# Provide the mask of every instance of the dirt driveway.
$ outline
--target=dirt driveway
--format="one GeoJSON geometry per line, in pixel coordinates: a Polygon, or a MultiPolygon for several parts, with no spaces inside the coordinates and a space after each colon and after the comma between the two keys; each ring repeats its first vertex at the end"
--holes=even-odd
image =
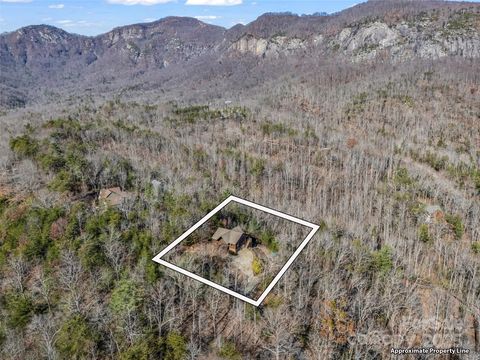
{"type": "Polygon", "coordinates": [[[237,255],[232,257],[232,264],[242,272],[247,278],[250,281],[254,276],[252,268],[252,263],[254,258],[254,254],[252,250],[248,248],[244,248],[239,251],[237,255]]]}

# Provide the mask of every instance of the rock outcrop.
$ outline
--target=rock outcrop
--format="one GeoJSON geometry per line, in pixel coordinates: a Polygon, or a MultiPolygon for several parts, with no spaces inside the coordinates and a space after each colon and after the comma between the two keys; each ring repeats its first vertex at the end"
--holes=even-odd
{"type": "MultiPolygon", "coordinates": [[[[256,56],[269,57],[279,56],[281,54],[287,55],[295,52],[298,50],[304,49],[311,43],[310,38],[306,40],[294,37],[293,39],[286,36],[276,36],[269,39],[258,38],[250,34],[248,34],[231,44],[230,51],[237,51],[241,53],[249,53],[256,56]]],[[[315,44],[321,41],[321,36],[316,38],[315,44]]]]}
{"type": "Polygon", "coordinates": [[[298,57],[298,62],[319,57],[340,57],[353,62],[369,61],[375,58],[396,62],[407,61],[415,58],[436,59],[448,56],[457,56],[467,58],[480,58],[480,4],[458,3],[442,3],[427,0],[420,3],[399,0],[390,2],[382,2],[382,8],[375,2],[368,2],[329,16],[323,14],[302,16],[287,13],[263,15],[248,25],[238,25],[228,29],[203,23],[197,19],[180,17],[168,17],[152,23],[131,25],[117,28],[100,36],[89,37],[72,34],[51,26],[42,25],[25,27],[13,32],[0,34],[0,78],[2,82],[2,105],[20,106],[27,103],[32,91],[43,92],[34,89],[33,84],[41,84],[49,89],[92,87],[99,81],[110,84],[115,88],[114,82],[125,84],[142,75],[146,79],[166,79],[172,76],[163,69],[168,68],[170,72],[176,67],[178,77],[188,79],[199,73],[199,67],[207,74],[222,71],[229,76],[239,69],[251,67],[259,61],[268,61],[283,57],[298,57]],[[220,66],[224,60],[231,63],[220,66]]]}

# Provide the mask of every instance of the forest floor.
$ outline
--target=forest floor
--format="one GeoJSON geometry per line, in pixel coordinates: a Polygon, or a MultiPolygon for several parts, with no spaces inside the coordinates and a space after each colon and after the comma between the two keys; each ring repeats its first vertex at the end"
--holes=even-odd
{"type": "Polygon", "coordinates": [[[185,251],[190,254],[197,254],[205,256],[217,256],[222,258],[226,258],[228,254],[228,248],[221,243],[216,241],[204,240],[191,245],[186,247],[185,251]]]}

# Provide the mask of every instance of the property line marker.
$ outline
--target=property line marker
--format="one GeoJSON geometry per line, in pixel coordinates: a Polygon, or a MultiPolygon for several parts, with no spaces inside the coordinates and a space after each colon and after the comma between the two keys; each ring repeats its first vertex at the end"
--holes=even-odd
{"type": "Polygon", "coordinates": [[[152,259],[154,261],[160,264],[194,279],[248,303],[258,307],[263,301],[305,247],[309,242],[318,230],[319,226],[310,222],[301,219],[261,205],[249,201],[235,196],[231,195],[216,207],[189,229],[152,259]],[[252,299],[225,287],[215,283],[198,275],[177,266],[162,259],[165,255],[207,221],[223,208],[231,202],[235,202],[266,212],[296,223],[303,225],[312,229],[288,260],[257,300],[252,299]]]}

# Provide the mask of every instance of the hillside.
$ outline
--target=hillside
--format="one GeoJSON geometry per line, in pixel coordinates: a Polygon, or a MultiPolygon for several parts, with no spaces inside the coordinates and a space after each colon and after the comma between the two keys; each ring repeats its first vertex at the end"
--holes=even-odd
{"type": "MultiPolygon", "coordinates": [[[[0,359],[390,359],[392,348],[461,348],[470,352],[462,355],[404,355],[401,359],[477,359],[480,352],[480,23],[479,3],[431,1],[370,1],[332,15],[265,14],[250,24],[225,29],[189,18],[169,17],[152,23],[124,26],[95,37],[78,36],[50,26],[37,25],[0,35],[1,112],[0,151],[0,359]],[[319,231],[259,307],[253,306],[151,261],[156,255],[231,194],[320,225],[319,231]],[[126,200],[115,207],[98,200],[101,193],[117,187],[126,200]]],[[[287,231],[279,224],[274,231],[287,231]]]]}

